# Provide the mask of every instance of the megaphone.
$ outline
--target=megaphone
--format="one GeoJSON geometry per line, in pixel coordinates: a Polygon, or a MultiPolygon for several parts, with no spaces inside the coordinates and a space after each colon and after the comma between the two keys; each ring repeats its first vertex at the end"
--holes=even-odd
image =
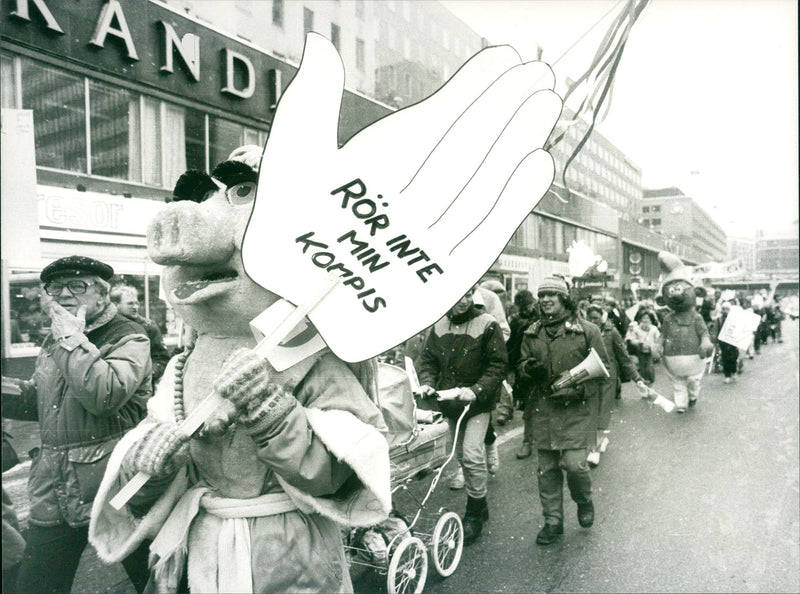
{"type": "Polygon", "coordinates": [[[562,373],[559,377],[552,385],[553,392],[566,388],[575,386],[587,381],[604,376],[609,379],[610,375],[595,349],[591,348],[588,356],[579,364],[573,368],[562,373]]]}

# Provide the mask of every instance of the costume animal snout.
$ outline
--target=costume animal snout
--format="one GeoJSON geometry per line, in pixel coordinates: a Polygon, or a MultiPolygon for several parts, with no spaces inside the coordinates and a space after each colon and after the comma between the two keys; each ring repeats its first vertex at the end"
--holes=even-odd
{"type": "Polygon", "coordinates": [[[202,206],[191,202],[178,202],[169,205],[156,215],[149,225],[147,235],[148,253],[153,261],[161,265],[200,264],[206,265],[216,263],[227,262],[235,252],[235,238],[230,225],[221,220],[220,216],[204,210],[202,206]]]}

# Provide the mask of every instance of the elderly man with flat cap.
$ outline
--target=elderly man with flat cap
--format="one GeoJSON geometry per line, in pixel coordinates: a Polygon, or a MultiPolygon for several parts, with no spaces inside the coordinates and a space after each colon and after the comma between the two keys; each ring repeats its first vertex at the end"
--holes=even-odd
{"type": "MultiPolygon", "coordinates": [[[[29,480],[30,513],[26,547],[18,577],[18,592],[69,592],[87,539],[91,507],[111,452],[118,440],[146,415],[146,403],[151,394],[151,369],[149,340],[139,325],[119,314],[109,298],[109,282],[114,273],[111,266],[89,257],[71,256],[53,261],[39,275],[44,285],[43,308],[50,317],[50,334],[44,339],[31,381],[3,379],[3,383],[14,382],[19,388],[19,395],[3,394],[3,417],[40,422],[41,446],[32,463],[29,480]]],[[[147,580],[146,550],[140,550],[123,563],[138,592],[143,589],[147,580]]]]}

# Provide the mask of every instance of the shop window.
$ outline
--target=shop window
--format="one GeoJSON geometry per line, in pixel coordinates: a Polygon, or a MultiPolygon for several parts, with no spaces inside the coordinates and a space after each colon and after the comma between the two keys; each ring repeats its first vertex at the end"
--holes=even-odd
{"type": "MultiPolygon", "coordinates": [[[[91,174],[106,177],[125,180],[141,181],[141,165],[138,158],[128,158],[140,153],[140,143],[137,133],[140,125],[138,97],[125,90],[94,81],[89,81],[91,145],[91,174]]],[[[154,125],[159,125],[157,116],[154,125]]],[[[159,149],[158,145],[149,148],[159,149]]]]}
{"type": "Polygon", "coordinates": [[[657,226],[661,225],[661,219],[659,218],[653,218],[651,222],[652,225],[657,226]]]}
{"type": "Polygon", "coordinates": [[[37,165],[52,168],[83,173],[87,173],[87,154],[85,95],[84,79],[61,70],[26,60],[23,65],[22,88],[22,108],[34,110],[34,130],[37,165]]]}
{"type": "MultiPolygon", "coordinates": [[[[206,159],[206,115],[196,110],[186,108],[184,116],[184,147],[185,153],[186,169],[194,169],[202,171],[206,171],[208,166],[206,159]]],[[[167,179],[168,187],[173,188],[177,178],[171,180],[167,179]]]]}
{"type": "Polygon", "coordinates": [[[331,41],[333,45],[339,52],[340,50],[340,41],[341,31],[340,26],[334,23],[331,23],[331,41]]]}
{"type": "Polygon", "coordinates": [[[282,28],[284,23],[284,0],[273,0],[272,11],[272,20],[273,24],[277,26],[282,28]]]}
{"type": "Polygon", "coordinates": [[[10,278],[9,285],[10,302],[9,307],[10,323],[10,354],[13,356],[32,347],[39,347],[49,332],[50,322],[48,317],[42,310],[41,304],[42,290],[38,274],[20,274],[19,276],[10,278]]]}
{"type": "Polygon", "coordinates": [[[16,108],[16,88],[14,70],[14,61],[12,57],[3,54],[0,58],[0,87],[3,91],[0,95],[2,102],[2,108],[16,108]]]}
{"type": "Polygon", "coordinates": [[[661,210],[661,206],[659,205],[654,205],[652,209],[653,212],[655,213],[659,213],[661,210]]]}
{"type": "Polygon", "coordinates": [[[209,149],[210,167],[212,168],[217,164],[227,159],[233,149],[241,145],[243,132],[243,127],[239,124],[218,118],[209,117],[209,149]]]}
{"type": "Polygon", "coordinates": [[[314,12],[309,9],[304,7],[303,12],[304,35],[314,30],[314,12]]]}

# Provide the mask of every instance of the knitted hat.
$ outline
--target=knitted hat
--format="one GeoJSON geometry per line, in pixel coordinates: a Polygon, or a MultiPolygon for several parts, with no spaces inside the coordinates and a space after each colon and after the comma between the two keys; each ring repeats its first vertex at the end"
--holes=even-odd
{"type": "Polygon", "coordinates": [[[569,295],[567,284],[565,280],[561,277],[552,275],[551,276],[545,277],[538,286],[538,294],[540,295],[544,292],[549,292],[564,295],[565,297],[569,295]]]}
{"type": "Polygon", "coordinates": [[[693,286],[691,268],[687,266],[675,255],[669,252],[663,251],[658,254],[658,259],[661,266],[663,277],[660,283],[662,287],[670,283],[678,280],[682,280],[693,286]]]}
{"type": "Polygon", "coordinates": [[[113,277],[114,271],[111,266],[100,261],[89,257],[73,255],[68,257],[61,258],[51,263],[44,268],[40,275],[41,282],[48,282],[56,277],[63,276],[79,276],[94,275],[107,282],[113,277]]]}

